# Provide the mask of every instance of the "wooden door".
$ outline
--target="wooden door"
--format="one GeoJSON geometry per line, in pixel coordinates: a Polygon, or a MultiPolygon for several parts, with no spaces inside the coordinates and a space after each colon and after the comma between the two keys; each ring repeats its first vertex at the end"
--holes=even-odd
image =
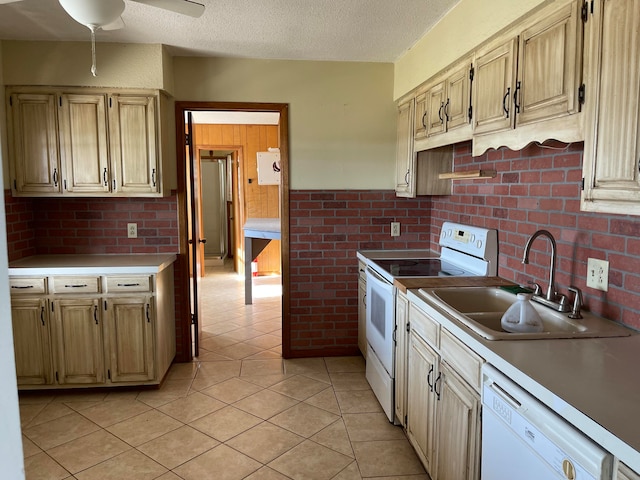
{"type": "Polygon", "coordinates": [[[407,330],[409,309],[408,300],[405,294],[398,291],[396,298],[396,311],[395,318],[396,322],[395,331],[396,346],[395,355],[395,415],[401,425],[406,426],[407,380],[408,334],[407,330]]]}
{"type": "Polygon", "coordinates": [[[102,335],[102,315],[99,298],[71,298],[53,301],[53,332],[55,356],[55,364],[58,383],[65,384],[91,384],[104,382],[104,353],[102,335]]]}
{"type": "Polygon", "coordinates": [[[436,400],[433,389],[434,382],[437,377],[438,363],[439,358],[436,352],[430,347],[416,334],[412,331],[409,336],[408,370],[407,379],[407,420],[406,427],[408,437],[428,471],[432,471],[434,448],[435,404],[436,400]]]}
{"type": "Polygon", "coordinates": [[[443,80],[430,88],[427,97],[427,135],[431,136],[446,132],[447,110],[446,81],[443,80]]]}
{"type": "Polygon", "coordinates": [[[59,147],[56,99],[56,94],[23,94],[13,93],[9,99],[9,105],[10,121],[8,125],[9,133],[9,152],[11,160],[12,174],[12,188],[16,194],[32,195],[37,194],[61,194],[61,163],[59,155],[59,147]]]}
{"type": "Polygon", "coordinates": [[[105,300],[106,309],[105,328],[105,336],[107,345],[108,365],[111,381],[115,383],[120,382],[142,382],[154,379],[154,339],[155,311],[152,297],[147,295],[129,296],[105,300]]]}
{"type": "Polygon", "coordinates": [[[65,94],[61,96],[60,119],[60,151],[65,170],[63,185],[65,191],[76,193],[104,193],[110,191],[109,181],[111,173],[109,169],[107,140],[108,136],[105,106],[105,96],[100,94],[92,95],[65,94]]]}
{"type": "Polygon", "coordinates": [[[398,106],[397,115],[396,173],[396,184],[395,191],[398,196],[411,197],[415,196],[415,163],[413,149],[413,140],[414,118],[415,99],[411,99],[398,106]]]}
{"type": "Polygon", "coordinates": [[[470,70],[471,68],[470,63],[464,62],[458,68],[454,70],[448,75],[446,83],[447,95],[446,108],[445,110],[447,122],[447,131],[470,125],[469,111],[471,96],[470,70]]]}
{"type": "Polygon", "coordinates": [[[515,115],[513,97],[515,88],[517,43],[518,39],[514,38],[486,52],[480,52],[476,60],[475,68],[473,97],[474,101],[474,134],[488,133],[513,128],[515,115]]]}
{"type": "Polygon", "coordinates": [[[415,99],[414,131],[414,139],[418,139],[426,137],[427,133],[427,121],[428,111],[427,106],[428,92],[424,92],[417,95],[415,99]]]}
{"type": "Polygon", "coordinates": [[[51,354],[49,323],[49,318],[46,300],[38,298],[20,299],[11,298],[11,311],[13,331],[14,352],[15,356],[17,381],[18,385],[47,385],[53,383],[53,365],[51,354]]]}
{"type": "Polygon", "coordinates": [[[582,23],[579,17],[579,2],[572,2],[521,33],[519,43],[518,82],[516,86],[517,94],[515,99],[517,112],[516,126],[567,115],[579,111],[578,90],[581,77],[582,61],[582,23]]]}
{"type": "Polygon", "coordinates": [[[440,363],[440,378],[435,386],[440,396],[437,409],[437,423],[435,444],[437,453],[435,478],[439,480],[479,480],[480,424],[480,396],[459,377],[455,374],[453,370],[445,361],[440,363]]]}
{"type": "Polygon", "coordinates": [[[587,23],[588,35],[586,114],[584,166],[584,188],[581,205],[582,210],[627,214],[640,214],[640,176],[639,171],[640,139],[640,0],[621,0],[617,1],[601,0],[593,3],[594,13],[587,23]]]}
{"type": "Polygon", "coordinates": [[[156,194],[161,192],[160,185],[159,151],[156,138],[157,124],[157,96],[110,95],[109,100],[109,117],[111,160],[114,171],[112,182],[112,190],[119,193],[130,194],[156,194]]]}

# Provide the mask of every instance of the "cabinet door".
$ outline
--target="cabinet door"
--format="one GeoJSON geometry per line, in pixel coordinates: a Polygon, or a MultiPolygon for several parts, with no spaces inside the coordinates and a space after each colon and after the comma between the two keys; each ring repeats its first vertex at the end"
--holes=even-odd
{"type": "Polygon", "coordinates": [[[398,196],[411,197],[415,196],[415,163],[413,149],[413,139],[414,117],[415,99],[412,99],[399,105],[397,115],[397,134],[396,157],[396,184],[395,191],[398,196]]]}
{"type": "Polygon", "coordinates": [[[61,96],[60,121],[61,156],[65,166],[64,183],[64,189],[69,192],[76,193],[100,193],[109,192],[109,180],[107,135],[107,128],[104,95],[91,95],[65,94],[61,96]]]}
{"type": "Polygon", "coordinates": [[[593,1],[594,14],[587,23],[588,35],[586,76],[586,100],[587,116],[585,124],[584,185],[581,206],[583,210],[627,214],[640,214],[640,177],[639,173],[640,139],[640,0],[593,1]]]}
{"type": "Polygon", "coordinates": [[[614,480],[640,480],[640,476],[623,463],[619,462],[615,473],[614,480]]]}
{"type": "Polygon", "coordinates": [[[51,194],[61,194],[61,164],[58,152],[58,133],[56,107],[56,96],[52,94],[11,94],[9,102],[9,143],[13,180],[13,188],[16,195],[51,194]]]}
{"type": "Polygon", "coordinates": [[[480,53],[476,60],[474,80],[474,133],[479,134],[511,129],[514,125],[515,113],[513,103],[516,69],[517,39],[515,38],[485,53],[480,53]]]}
{"type": "Polygon", "coordinates": [[[367,352],[366,325],[366,280],[365,267],[364,263],[359,262],[358,296],[358,346],[365,359],[366,358],[367,352]]]}
{"type": "Polygon", "coordinates": [[[395,415],[401,425],[406,426],[407,381],[408,345],[408,334],[407,330],[409,309],[408,300],[405,294],[398,290],[396,297],[396,316],[395,320],[396,324],[395,331],[396,346],[395,357],[395,415]]]}
{"type": "Polygon", "coordinates": [[[38,298],[22,299],[11,299],[11,308],[17,380],[18,385],[45,385],[53,383],[53,368],[51,353],[48,311],[46,307],[46,300],[38,298]]]}
{"type": "Polygon", "coordinates": [[[430,136],[436,135],[446,131],[446,113],[447,109],[446,82],[444,80],[434,85],[429,91],[427,98],[427,108],[428,112],[427,117],[427,135],[430,136]]]}
{"type": "Polygon", "coordinates": [[[433,383],[437,375],[438,354],[423,341],[415,332],[411,331],[409,338],[408,369],[407,382],[407,421],[406,428],[408,437],[429,473],[433,467],[434,441],[435,413],[435,395],[433,389],[433,383]]]}
{"type": "Polygon", "coordinates": [[[578,17],[578,2],[572,2],[521,33],[519,43],[518,79],[515,99],[517,115],[516,124],[521,125],[570,114],[579,111],[578,92],[581,68],[582,50],[582,24],[578,17]]]}
{"type": "Polygon", "coordinates": [[[107,345],[110,378],[112,382],[145,381],[154,379],[154,352],[153,335],[155,320],[152,297],[148,296],[133,296],[131,297],[111,298],[105,301],[106,308],[105,333],[107,345]]]}
{"type": "Polygon", "coordinates": [[[470,65],[465,62],[458,69],[451,72],[447,79],[447,99],[445,103],[445,116],[447,120],[447,132],[470,124],[469,111],[471,98],[470,75],[470,65]]]}
{"type": "Polygon", "coordinates": [[[414,131],[414,139],[417,140],[423,138],[427,135],[427,117],[428,111],[427,106],[428,92],[423,92],[425,93],[418,94],[415,99],[415,108],[414,131]]]}
{"type": "Polygon", "coordinates": [[[439,480],[475,480],[479,479],[480,423],[480,396],[455,374],[446,362],[441,362],[440,374],[435,386],[436,391],[440,396],[437,408],[436,450],[437,454],[436,467],[437,473],[433,476],[439,480]]]}
{"type": "Polygon", "coordinates": [[[109,114],[110,142],[112,165],[116,174],[112,177],[113,191],[126,194],[154,194],[160,192],[160,175],[157,139],[156,96],[138,96],[110,95],[109,100],[109,114]]]}
{"type": "Polygon", "coordinates": [[[58,383],[65,384],[88,384],[104,382],[104,353],[102,335],[102,318],[99,299],[95,298],[79,299],[70,299],[53,300],[54,321],[52,325],[54,333],[55,357],[58,383]]]}

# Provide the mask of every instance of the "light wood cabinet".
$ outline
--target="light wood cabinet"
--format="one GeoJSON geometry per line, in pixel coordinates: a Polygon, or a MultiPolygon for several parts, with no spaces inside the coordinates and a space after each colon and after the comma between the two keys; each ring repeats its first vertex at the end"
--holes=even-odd
{"type": "Polygon", "coordinates": [[[476,52],[475,69],[473,84],[473,115],[474,155],[478,155],[492,147],[507,146],[517,151],[533,141],[542,142],[550,138],[567,142],[583,140],[580,118],[574,114],[580,112],[580,96],[582,77],[582,54],[583,26],[580,17],[581,2],[573,0],[552,5],[518,26],[516,30],[511,30],[476,52]]]}
{"type": "Polygon", "coordinates": [[[429,91],[417,91],[415,99],[414,133],[414,141],[419,141],[427,136],[427,117],[428,113],[427,106],[429,91]]]}
{"type": "Polygon", "coordinates": [[[409,308],[409,321],[410,325],[407,388],[407,435],[430,476],[434,480],[475,480],[479,479],[480,445],[480,383],[479,372],[483,360],[456,339],[453,335],[443,328],[424,311],[410,303],[409,308]]]}
{"type": "Polygon", "coordinates": [[[64,298],[52,300],[53,312],[52,332],[56,370],[56,379],[59,384],[99,384],[105,381],[104,369],[102,326],[102,315],[99,298],[64,298]]]}
{"type": "Polygon", "coordinates": [[[164,377],[175,355],[175,317],[173,275],[173,266],[169,266],[154,275],[60,275],[36,278],[15,276],[10,278],[12,297],[11,301],[15,354],[18,384],[21,389],[86,387],[115,385],[158,384],[164,377]]]}
{"type": "Polygon", "coordinates": [[[462,61],[448,72],[429,90],[427,100],[427,136],[432,137],[460,128],[467,127],[467,138],[471,137],[470,109],[471,103],[471,81],[472,69],[470,61],[462,61]]]}
{"type": "Polygon", "coordinates": [[[8,96],[8,135],[10,148],[12,187],[14,194],[23,195],[56,195],[62,193],[61,170],[61,161],[59,153],[59,143],[57,117],[56,95],[49,93],[13,93],[8,96]]]}
{"type": "Polygon", "coordinates": [[[366,320],[366,287],[367,283],[366,276],[366,264],[359,260],[358,265],[359,274],[358,279],[358,346],[365,359],[367,355],[366,320]]]}
{"type": "Polygon", "coordinates": [[[581,200],[581,209],[587,211],[636,215],[640,214],[640,37],[640,0],[624,0],[612,1],[598,0],[591,3],[592,7],[586,25],[587,30],[585,79],[586,95],[585,143],[583,165],[583,179],[584,185],[581,200]]]}
{"type": "Polygon", "coordinates": [[[621,462],[617,461],[617,467],[614,473],[614,480],[640,480],[640,475],[629,468],[628,466],[621,462]]]}
{"type": "Polygon", "coordinates": [[[52,91],[42,87],[10,87],[8,109],[10,139],[9,150],[12,178],[12,193],[17,196],[47,196],[58,195],[81,196],[160,196],[167,188],[163,187],[162,165],[163,151],[161,138],[161,93],[154,91],[138,91],[116,92],[112,90],[63,88],[52,91]]]}
{"type": "Polygon", "coordinates": [[[415,165],[413,147],[413,136],[415,105],[415,99],[412,98],[403,102],[398,105],[397,114],[396,163],[396,185],[395,190],[397,196],[405,196],[410,197],[415,196],[415,165]]]}
{"type": "Polygon", "coordinates": [[[46,299],[38,298],[14,298],[11,304],[11,309],[17,380],[19,384],[28,385],[45,385],[52,384],[54,380],[51,353],[49,322],[49,312],[46,299]]]}
{"type": "Polygon", "coordinates": [[[408,351],[409,333],[409,303],[406,294],[398,290],[396,296],[395,321],[395,338],[396,342],[395,355],[395,380],[394,384],[395,412],[396,422],[406,427],[407,382],[408,351]]]}

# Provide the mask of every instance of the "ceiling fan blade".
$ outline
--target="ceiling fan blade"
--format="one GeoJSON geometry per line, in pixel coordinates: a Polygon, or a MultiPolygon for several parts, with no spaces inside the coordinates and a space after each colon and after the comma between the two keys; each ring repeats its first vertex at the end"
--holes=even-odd
{"type": "Polygon", "coordinates": [[[171,11],[196,18],[200,17],[204,12],[205,6],[199,3],[188,0],[132,0],[140,3],[171,11]]]}
{"type": "Polygon", "coordinates": [[[6,4],[15,3],[23,0],[0,0],[0,4],[6,4]]]}
{"type": "Polygon", "coordinates": [[[116,30],[123,29],[125,26],[121,16],[118,19],[108,24],[101,27],[102,30],[105,31],[116,30]]]}

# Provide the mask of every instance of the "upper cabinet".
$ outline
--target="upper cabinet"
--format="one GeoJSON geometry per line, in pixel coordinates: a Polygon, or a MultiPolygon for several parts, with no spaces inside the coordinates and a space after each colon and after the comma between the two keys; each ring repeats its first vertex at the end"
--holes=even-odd
{"type": "Polygon", "coordinates": [[[584,187],[581,200],[581,210],[640,215],[640,0],[595,0],[590,2],[586,27],[586,57],[585,74],[586,94],[585,143],[583,165],[584,187]]]}
{"type": "Polygon", "coordinates": [[[473,89],[474,107],[473,115],[474,155],[480,154],[490,147],[506,146],[519,150],[532,141],[542,141],[552,138],[568,142],[582,140],[582,133],[578,116],[571,116],[580,111],[581,88],[583,24],[581,18],[581,2],[558,2],[534,17],[479,50],[476,55],[473,89]]]}
{"type": "Polygon", "coordinates": [[[16,87],[8,91],[9,151],[12,180],[12,191],[15,196],[50,196],[54,195],[83,196],[159,196],[166,193],[161,180],[162,151],[160,138],[159,91],[118,92],[92,89],[65,89],[59,92],[16,87]]]}

